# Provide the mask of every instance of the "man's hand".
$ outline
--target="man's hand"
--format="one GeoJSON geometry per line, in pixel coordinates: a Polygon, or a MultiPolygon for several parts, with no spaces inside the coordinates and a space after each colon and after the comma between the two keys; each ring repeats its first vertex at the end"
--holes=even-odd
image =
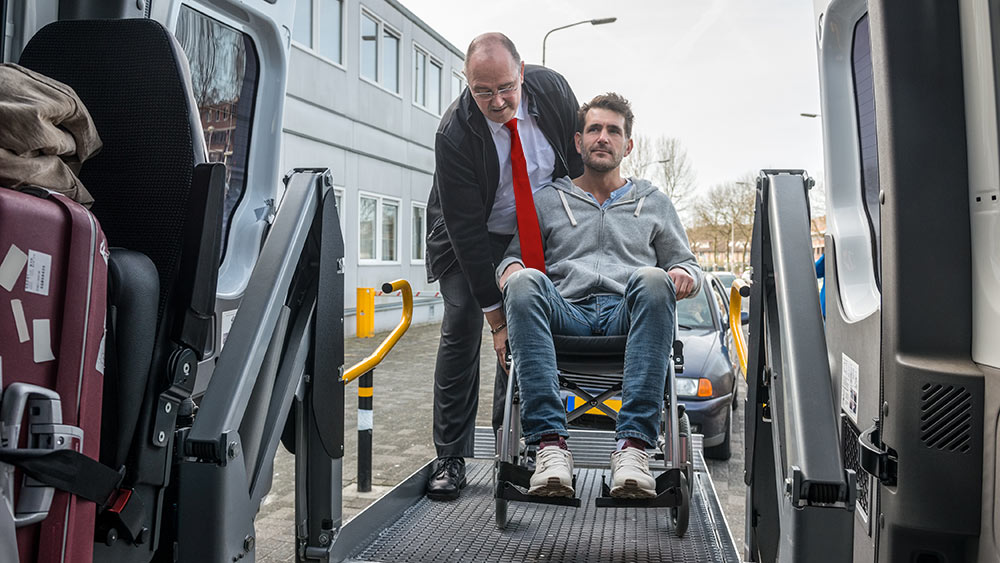
{"type": "Polygon", "coordinates": [[[685,270],[679,267],[675,267],[668,271],[668,275],[672,280],[675,287],[676,297],[678,300],[686,298],[693,293],[695,283],[693,277],[685,270]]]}
{"type": "Polygon", "coordinates": [[[499,287],[501,291],[503,291],[508,280],[511,275],[517,271],[525,269],[523,265],[519,263],[515,262],[507,267],[501,275],[499,282],[499,287]]]}
{"type": "Polygon", "coordinates": [[[491,311],[485,313],[486,320],[492,334],[493,343],[493,347],[497,355],[498,360],[503,367],[504,371],[509,373],[506,363],[507,345],[507,335],[506,320],[503,307],[498,309],[491,311]],[[499,331],[495,329],[501,327],[499,331]]]}

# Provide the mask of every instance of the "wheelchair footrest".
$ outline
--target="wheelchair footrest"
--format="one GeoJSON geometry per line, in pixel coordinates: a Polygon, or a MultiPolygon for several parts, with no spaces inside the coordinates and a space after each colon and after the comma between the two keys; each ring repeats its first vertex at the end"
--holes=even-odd
{"type": "Polygon", "coordinates": [[[595,499],[595,506],[609,508],[624,507],[647,508],[676,507],[681,504],[682,497],[680,489],[680,469],[674,468],[660,474],[656,478],[656,486],[657,496],[650,498],[622,498],[612,497],[610,489],[604,476],[602,476],[601,496],[595,499]]]}
{"type": "MultiPolygon", "coordinates": [[[[527,494],[510,482],[502,481],[498,484],[497,497],[513,501],[573,507],[579,508],[581,505],[581,499],[577,497],[552,497],[532,495],[527,494]]],[[[575,487],[575,476],[574,478],[574,489],[575,487]]]]}
{"type": "MultiPolygon", "coordinates": [[[[498,482],[498,489],[495,493],[496,497],[514,501],[577,507],[581,507],[581,500],[576,497],[552,497],[529,495],[517,487],[526,489],[530,487],[530,481],[533,471],[523,467],[506,462],[499,462],[498,482]]],[[[576,485],[576,478],[574,474],[573,481],[574,490],[576,485]]]]}
{"type": "Polygon", "coordinates": [[[502,482],[508,482],[523,488],[530,488],[530,478],[534,472],[524,467],[507,462],[499,462],[499,471],[498,480],[502,482]]]}

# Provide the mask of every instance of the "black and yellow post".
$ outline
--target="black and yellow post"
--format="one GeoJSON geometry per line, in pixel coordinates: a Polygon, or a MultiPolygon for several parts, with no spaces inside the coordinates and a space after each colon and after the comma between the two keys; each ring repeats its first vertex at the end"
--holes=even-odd
{"type": "Polygon", "coordinates": [[[370,492],[372,484],[373,405],[373,370],[369,370],[359,378],[358,395],[358,463],[357,492],[370,492]]]}

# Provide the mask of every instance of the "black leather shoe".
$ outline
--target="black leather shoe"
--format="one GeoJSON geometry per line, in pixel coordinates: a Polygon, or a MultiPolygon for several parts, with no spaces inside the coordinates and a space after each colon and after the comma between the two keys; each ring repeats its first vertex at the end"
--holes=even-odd
{"type": "Polygon", "coordinates": [[[436,459],[434,471],[427,483],[426,494],[429,499],[439,501],[448,501],[457,499],[462,488],[466,487],[467,483],[465,472],[465,459],[460,457],[445,457],[436,459]]]}

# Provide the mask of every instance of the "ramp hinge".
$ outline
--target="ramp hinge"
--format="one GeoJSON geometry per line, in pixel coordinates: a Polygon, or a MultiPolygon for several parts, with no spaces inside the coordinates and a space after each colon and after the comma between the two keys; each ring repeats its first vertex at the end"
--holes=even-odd
{"type": "Polygon", "coordinates": [[[895,451],[887,446],[883,449],[878,446],[880,442],[878,420],[870,428],[859,435],[858,439],[860,456],[860,466],[866,472],[874,476],[885,486],[895,486],[897,482],[898,466],[898,458],[895,451]]]}

